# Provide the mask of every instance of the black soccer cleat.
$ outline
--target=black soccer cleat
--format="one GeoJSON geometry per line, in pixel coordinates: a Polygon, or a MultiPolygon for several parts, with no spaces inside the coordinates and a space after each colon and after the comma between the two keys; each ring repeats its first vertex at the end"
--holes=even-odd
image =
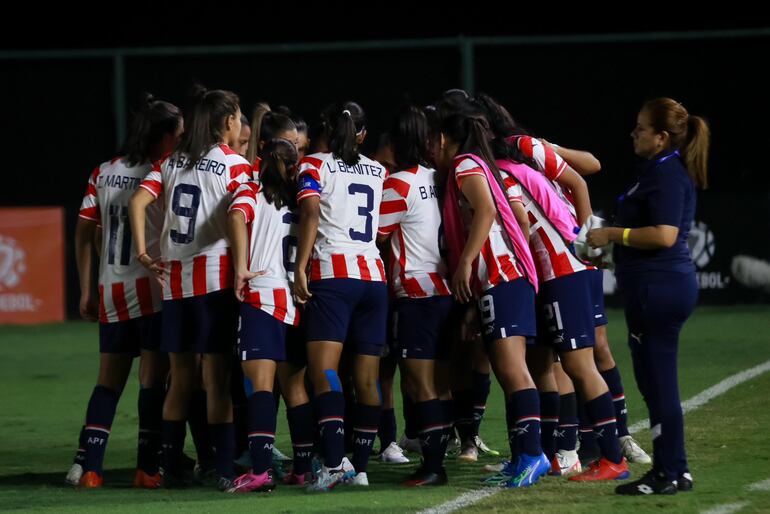
{"type": "Polygon", "coordinates": [[[616,494],[625,495],[672,495],[677,493],[677,482],[669,480],[656,471],[649,470],[641,479],[620,485],[615,490],[616,494]]]}
{"type": "Polygon", "coordinates": [[[443,467],[437,472],[428,471],[421,468],[419,468],[404,481],[403,485],[407,487],[437,486],[446,485],[448,482],[448,478],[445,470],[443,467]]]}
{"type": "Polygon", "coordinates": [[[687,492],[692,491],[693,487],[693,482],[692,475],[688,472],[679,476],[677,480],[677,485],[678,491],[683,492],[687,492]]]}

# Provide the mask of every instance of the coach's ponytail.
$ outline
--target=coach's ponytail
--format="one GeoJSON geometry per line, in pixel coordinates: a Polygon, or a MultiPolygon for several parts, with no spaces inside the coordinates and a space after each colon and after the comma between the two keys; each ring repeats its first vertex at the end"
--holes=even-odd
{"type": "Polygon", "coordinates": [[[190,106],[185,112],[185,132],[177,149],[178,153],[185,154],[190,160],[187,167],[192,167],[215,145],[220,143],[224,134],[226,119],[230,116],[235,116],[239,110],[239,97],[230,91],[220,90],[208,90],[199,85],[195,85],[191,97],[190,106]]]}
{"type": "Polygon", "coordinates": [[[329,148],[333,155],[341,159],[349,166],[357,164],[359,159],[358,137],[364,133],[366,121],[365,114],[361,106],[354,102],[349,101],[333,109],[327,110],[329,116],[327,129],[328,133],[329,148]]]}
{"type": "Polygon", "coordinates": [[[134,166],[161,158],[160,151],[160,145],[166,135],[175,133],[179,128],[182,117],[180,109],[171,103],[155,99],[151,93],[145,93],[132,121],[127,138],[122,151],[128,166],[134,166]]]}
{"type": "Polygon", "coordinates": [[[260,172],[260,181],[261,187],[268,202],[273,204],[279,209],[285,206],[293,209],[296,205],[296,185],[293,170],[297,163],[298,159],[297,149],[293,142],[280,138],[274,138],[266,141],[261,154],[262,158],[260,172]]]}

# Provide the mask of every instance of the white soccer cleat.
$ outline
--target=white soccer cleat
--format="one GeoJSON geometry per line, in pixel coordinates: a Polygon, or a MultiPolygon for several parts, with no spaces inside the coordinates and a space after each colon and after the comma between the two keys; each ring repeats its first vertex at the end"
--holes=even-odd
{"type": "Polygon", "coordinates": [[[315,479],[308,485],[307,490],[311,492],[326,492],[330,491],[341,484],[349,483],[355,475],[355,471],[345,471],[342,466],[335,469],[330,469],[325,466],[322,466],[315,479]]]}
{"type": "Polygon", "coordinates": [[[361,472],[356,474],[351,478],[349,480],[348,484],[355,486],[368,487],[369,485],[368,476],[366,472],[361,472]]]}
{"type": "Polygon", "coordinates": [[[471,442],[464,443],[460,452],[458,456],[458,459],[468,462],[476,462],[478,459],[478,448],[474,442],[470,441],[471,442]]]}
{"type": "Polygon", "coordinates": [[[582,471],[582,466],[576,450],[568,451],[570,450],[558,450],[555,456],[555,463],[558,463],[560,476],[565,477],[581,473],[582,471]]]}
{"type": "Polygon", "coordinates": [[[403,435],[399,442],[398,441],[398,446],[405,452],[416,453],[421,454],[422,450],[420,442],[418,438],[411,439],[403,435]]]}
{"type": "Polygon", "coordinates": [[[651,463],[653,461],[650,457],[638,444],[630,435],[619,438],[622,453],[628,462],[634,463],[647,464],[651,463]]]}
{"type": "Polygon", "coordinates": [[[381,461],[385,463],[389,463],[400,464],[409,463],[410,461],[404,454],[404,450],[394,442],[391,442],[389,446],[381,453],[379,457],[381,461]]]}
{"type": "Polygon", "coordinates": [[[83,469],[81,465],[74,462],[71,467],[67,473],[65,478],[65,482],[69,484],[74,486],[78,486],[80,482],[81,478],[83,474],[83,469]]]}
{"type": "Polygon", "coordinates": [[[489,448],[481,438],[478,434],[474,439],[475,444],[479,451],[485,454],[488,454],[495,457],[500,456],[500,452],[496,450],[489,448]]]}
{"type": "Polygon", "coordinates": [[[452,437],[448,443],[446,451],[445,456],[456,456],[460,452],[461,446],[460,441],[458,437],[452,437]]]}

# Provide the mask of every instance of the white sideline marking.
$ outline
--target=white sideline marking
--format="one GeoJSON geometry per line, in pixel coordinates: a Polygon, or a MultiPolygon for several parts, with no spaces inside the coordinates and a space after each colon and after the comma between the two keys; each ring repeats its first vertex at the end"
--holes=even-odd
{"type": "Polygon", "coordinates": [[[739,503],[734,503],[719,505],[708,510],[700,512],[702,514],[731,514],[736,512],[740,510],[749,504],[748,502],[737,502],[739,503]]]}
{"type": "MultiPolygon", "coordinates": [[[[683,414],[702,406],[718,396],[737,386],[770,370],[770,360],[766,362],[728,377],[715,385],[705,390],[682,403],[683,414]]],[[[649,419],[645,419],[630,426],[628,431],[635,433],[647,428],[649,424],[649,419]]]]}
{"type": "Polygon", "coordinates": [[[746,487],[750,491],[770,491],[770,479],[762,481],[752,484],[746,487]]]}
{"type": "MultiPolygon", "coordinates": [[[[747,370],[742,371],[723,380],[682,403],[683,414],[698,408],[735,387],[770,370],[770,360],[747,370]]],[[[467,492],[454,499],[434,507],[420,511],[416,514],[448,514],[475,504],[504,490],[504,488],[490,487],[467,492]]],[[[744,507],[748,503],[736,503],[719,506],[702,514],[730,514],[744,507]],[[722,508],[729,510],[715,510],[722,508]]],[[[629,426],[629,432],[634,434],[648,428],[649,418],[629,426]]],[[[765,487],[770,488],[770,480],[754,484],[749,487],[765,487]]]]}

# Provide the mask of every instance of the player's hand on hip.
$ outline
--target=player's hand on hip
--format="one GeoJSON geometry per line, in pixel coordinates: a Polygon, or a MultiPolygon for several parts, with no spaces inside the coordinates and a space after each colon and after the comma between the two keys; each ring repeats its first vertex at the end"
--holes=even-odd
{"type": "Polygon", "coordinates": [[[259,271],[253,272],[247,269],[235,272],[234,281],[234,291],[236,298],[240,301],[244,301],[245,295],[245,290],[250,280],[257,277],[265,275],[266,271],[259,271]]]}

